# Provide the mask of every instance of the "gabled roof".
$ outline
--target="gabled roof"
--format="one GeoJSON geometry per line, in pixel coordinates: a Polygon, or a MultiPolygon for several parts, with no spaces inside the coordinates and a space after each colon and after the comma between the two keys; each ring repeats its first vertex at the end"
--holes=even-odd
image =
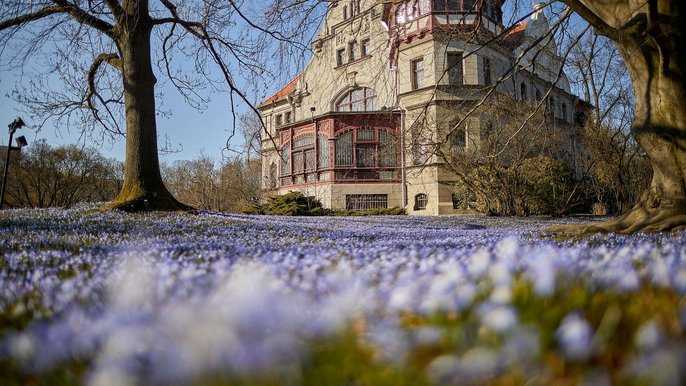
{"type": "Polygon", "coordinates": [[[517,47],[521,44],[524,37],[525,31],[529,21],[523,21],[513,26],[509,31],[508,31],[503,35],[502,44],[511,49],[515,49],[517,47]]]}
{"type": "Polygon", "coordinates": [[[291,93],[296,90],[298,83],[302,77],[303,73],[300,73],[292,80],[285,86],[270,97],[262,102],[257,108],[261,108],[273,103],[275,103],[284,99],[291,93]]]}

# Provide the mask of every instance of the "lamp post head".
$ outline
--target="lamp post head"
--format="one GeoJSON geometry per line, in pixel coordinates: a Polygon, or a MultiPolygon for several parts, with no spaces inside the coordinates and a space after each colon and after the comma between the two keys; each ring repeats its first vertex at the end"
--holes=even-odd
{"type": "Polygon", "coordinates": [[[26,146],[28,146],[28,143],[25,137],[26,136],[20,136],[15,139],[15,140],[18,147],[20,149],[26,146]]]}
{"type": "Polygon", "coordinates": [[[25,124],[23,120],[19,117],[17,117],[12,123],[8,125],[9,130],[10,134],[15,134],[13,133],[17,131],[16,130],[24,126],[25,126],[25,124]]]}

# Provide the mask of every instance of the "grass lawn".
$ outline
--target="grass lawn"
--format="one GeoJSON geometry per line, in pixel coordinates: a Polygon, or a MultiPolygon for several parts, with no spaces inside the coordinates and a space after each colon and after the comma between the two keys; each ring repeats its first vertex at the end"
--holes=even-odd
{"type": "Polygon", "coordinates": [[[683,385],[686,381],[686,234],[616,236],[601,235],[579,241],[554,239],[537,230],[561,220],[470,217],[272,217],[203,213],[195,215],[101,213],[86,207],[72,210],[6,210],[0,212],[0,377],[1,385],[392,385],[683,385]]]}

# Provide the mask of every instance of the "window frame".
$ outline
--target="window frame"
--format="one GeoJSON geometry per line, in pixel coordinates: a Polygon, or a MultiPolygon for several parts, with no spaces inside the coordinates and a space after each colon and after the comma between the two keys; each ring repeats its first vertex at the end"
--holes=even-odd
{"type": "Polygon", "coordinates": [[[448,83],[451,85],[465,85],[464,68],[464,52],[460,51],[452,51],[446,53],[446,72],[448,76],[448,83]],[[453,61],[452,58],[459,58],[459,60],[453,61]]]}
{"type": "Polygon", "coordinates": [[[425,87],[425,75],[424,58],[422,57],[420,58],[416,58],[411,61],[411,86],[412,90],[417,90],[425,87]],[[419,64],[422,64],[420,69],[419,64]]]}
{"type": "Polygon", "coordinates": [[[359,87],[350,90],[345,94],[339,98],[335,104],[335,111],[340,112],[359,112],[376,111],[378,99],[377,95],[374,89],[365,87],[359,87]],[[361,99],[353,99],[354,95],[358,90],[362,90],[363,94],[361,99]],[[358,105],[356,104],[361,102],[362,110],[354,110],[352,107],[358,105]],[[345,105],[345,108],[341,108],[345,105]]]}
{"type": "Polygon", "coordinates": [[[360,44],[356,41],[358,40],[353,40],[348,43],[348,52],[349,58],[348,63],[353,62],[360,59],[362,57],[361,52],[360,44]]]}
{"type": "Polygon", "coordinates": [[[520,85],[520,95],[521,101],[527,101],[529,100],[528,89],[526,82],[522,81],[520,85]]]}
{"type": "Polygon", "coordinates": [[[346,48],[340,48],[336,50],[336,60],[337,66],[341,66],[347,64],[347,61],[346,48]]]}
{"type": "Polygon", "coordinates": [[[369,56],[370,56],[370,39],[363,39],[360,45],[361,53],[361,58],[363,58],[369,56]]]}
{"type": "Polygon", "coordinates": [[[388,206],[388,194],[346,194],[346,209],[349,210],[357,211],[382,208],[387,210],[388,206]]]}
{"type": "Polygon", "coordinates": [[[492,75],[492,62],[490,58],[485,56],[483,57],[482,58],[482,70],[483,74],[484,84],[485,87],[492,86],[493,82],[492,75]]]}
{"type": "Polygon", "coordinates": [[[414,196],[414,208],[413,208],[415,211],[426,210],[428,205],[428,196],[424,193],[419,193],[414,196]]]}

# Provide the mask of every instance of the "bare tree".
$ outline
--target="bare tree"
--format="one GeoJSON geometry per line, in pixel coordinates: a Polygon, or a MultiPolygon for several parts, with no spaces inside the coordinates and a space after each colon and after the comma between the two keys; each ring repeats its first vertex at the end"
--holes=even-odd
{"type": "MultiPolygon", "coordinates": [[[[222,91],[229,93],[232,113],[239,102],[252,106],[246,90],[255,85],[239,79],[271,75],[265,59],[281,51],[275,68],[287,70],[291,59],[299,57],[288,49],[304,50],[313,23],[319,23],[319,1],[280,0],[264,3],[210,0],[185,1],[167,0],[26,0],[5,2],[0,8],[0,51],[15,58],[12,62],[5,60],[3,64],[21,72],[30,71],[29,63],[35,60],[43,64],[44,76],[34,76],[28,91],[20,100],[42,117],[57,116],[69,124],[98,125],[111,134],[126,133],[126,154],[123,187],[110,207],[126,210],[172,210],[189,208],[173,197],[162,182],[158,157],[156,86],[159,75],[172,84],[193,107],[204,108],[211,92],[222,91]],[[54,82],[61,82],[61,87],[55,89],[54,82]],[[154,70],[155,63],[158,67],[157,76],[154,70]]],[[[234,127],[237,116],[233,113],[234,127]]]]}
{"type": "Polygon", "coordinates": [[[22,153],[11,169],[12,178],[8,190],[8,201],[11,206],[38,208],[53,207],[69,207],[82,202],[100,202],[112,199],[117,194],[117,190],[120,186],[119,173],[121,166],[119,162],[105,158],[93,149],[82,149],[72,145],[53,148],[44,141],[39,141],[31,146],[27,151],[22,153]]]}
{"type": "Polygon", "coordinates": [[[221,212],[242,212],[250,208],[252,200],[259,195],[261,163],[255,160],[243,161],[239,158],[225,159],[219,164],[207,156],[201,156],[193,160],[185,161],[178,161],[169,166],[163,165],[162,172],[165,183],[173,194],[180,199],[199,209],[221,212]]]}
{"type": "Polygon", "coordinates": [[[568,63],[570,78],[582,92],[582,97],[590,103],[581,119],[583,125],[578,128],[578,139],[581,149],[578,155],[578,163],[589,193],[595,201],[593,213],[620,215],[630,210],[650,184],[650,163],[645,153],[630,134],[631,124],[635,111],[635,100],[628,72],[614,43],[602,36],[588,32],[572,50],[568,63]]]}

